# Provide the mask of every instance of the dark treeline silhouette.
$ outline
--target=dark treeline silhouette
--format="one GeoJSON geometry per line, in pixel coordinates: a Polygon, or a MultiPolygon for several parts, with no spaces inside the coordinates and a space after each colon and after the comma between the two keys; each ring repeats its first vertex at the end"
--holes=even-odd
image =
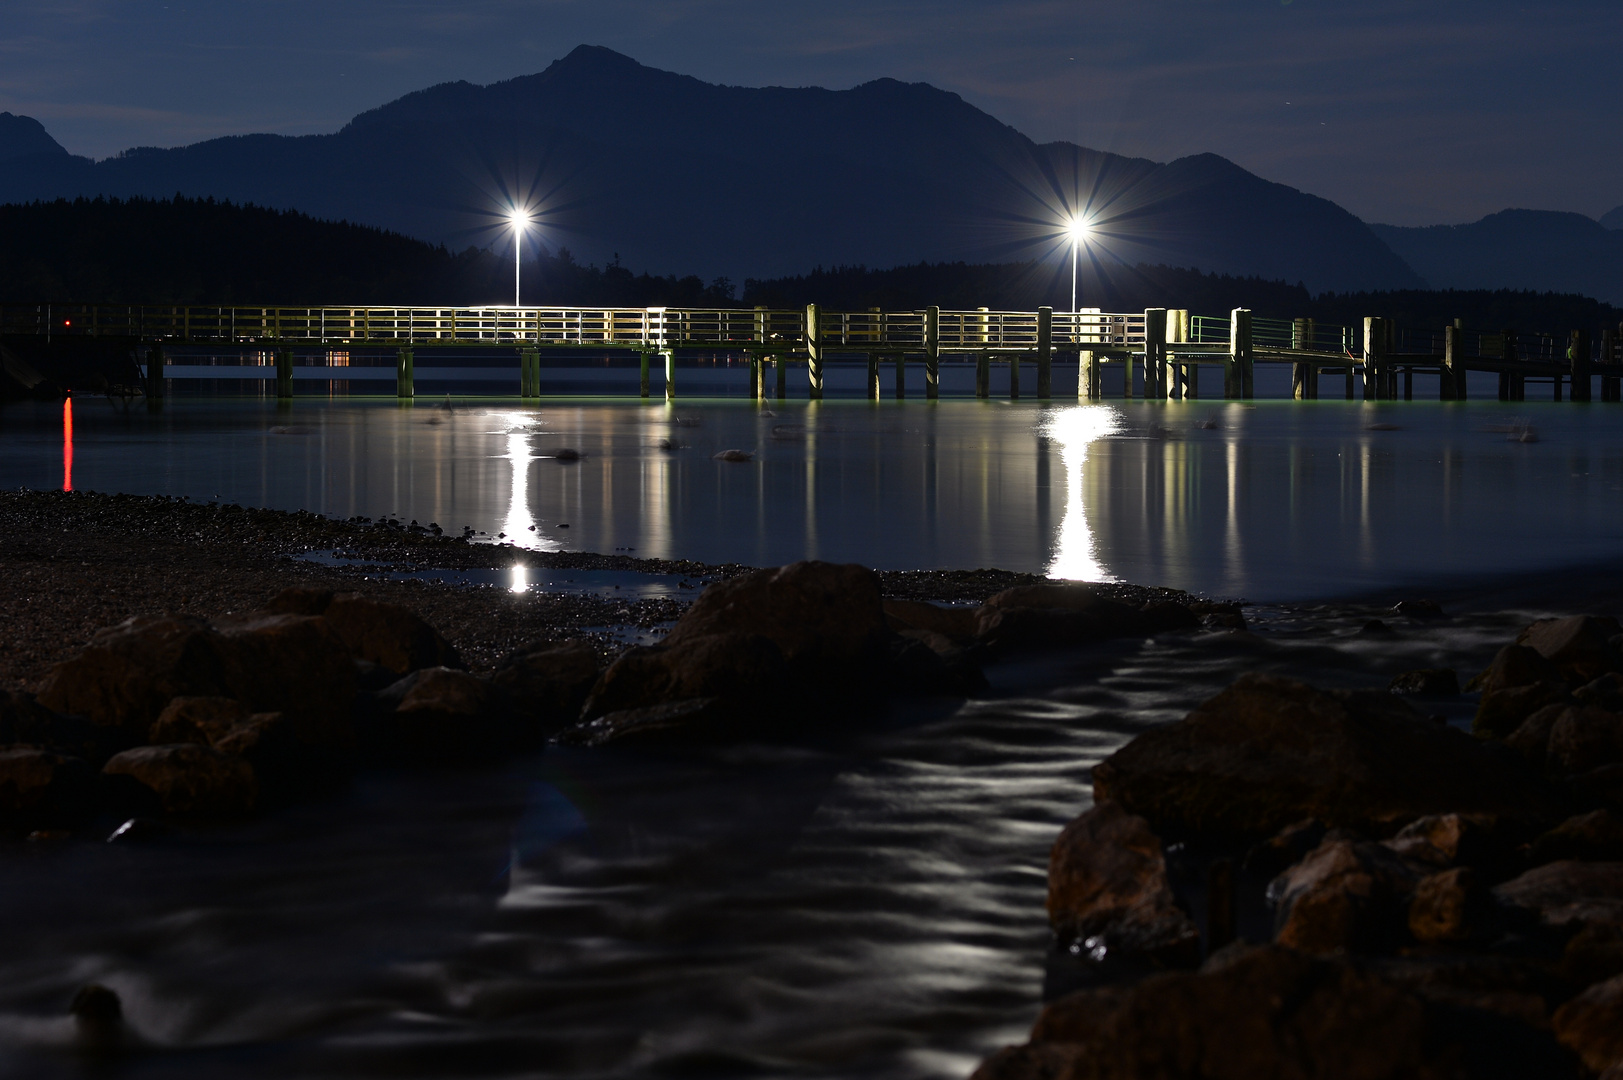
{"type": "MultiPolygon", "coordinates": [[[[1360,325],[1365,316],[1383,315],[1406,327],[1439,329],[1458,319],[1471,329],[1563,333],[1571,329],[1618,326],[1623,310],[1581,295],[1507,290],[1411,290],[1311,295],[1304,285],[1170,267],[1142,265],[1105,267],[1084,286],[1079,304],[1109,311],[1136,311],[1151,307],[1183,308],[1200,315],[1223,315],[1240,306],[1266,318],[1311,318],[1334,325],[1360,325]]],[[[746,279],[742,300],[746,306],[797,307],[814,302],[834,310],[915,310],[931,305],[958,309],[1031,310],[1044,304],[1063,311],[1070,306],[1070,275],[1053,264],[1033,263],[970,264],[960,263],[915,264],[880,271],[859,267],[819,268],[806,275],[768,280],[746,279]]]]}
{"type": "MultiPolygon", "coordinates": [[[[0,303],[81,302],[147,304],[223,304],[270,305],[417,304],[458,305],[511,303],[513,263],[487,249],[450,250],[387,231],[246,204],[179,197],[171,199],[77,199],[0,206],[0,303]]],[[[522,283],[525,303],[700,306],[731,302],[731,286],[724,279],[707,285],[697,277],[638,275],[616,263],[602,268],[577,264],[565,248],[525,263],[522,283]]]]}
{"type": "MultiPolygon", "coordinates": [[[[293,305],[390,304],[459,305],[510,303],[513,268],[509,258],[475,247],[456,252],[383,230],[231,202],[178,197],[166,200],[75,199],[0,206],[0,303],[89,302],[103,303],[293,305]]],[[[525,263],[522,281],[526,304],[570,305],[799,308],[813,302],[833,310],[917,310],[933,304],[948,309],[1032,310],[1045,304],[1064,311],[1070,304],[1070,275],[1063,261],[999,263],[922,263],[885,269],[838,267],[792,277],[746,280],[739,299],[728,280],[636,274],[616,262],[603,267],[580,264],[564,248],[525,263]]],[[[1585,296],[1525,291],[1402,291],[1311,295],[1303,285],[1165,266],[1106,264],[1085,268],[1081,304],[1114,312],[1166,306],[1214,316],[1242,306],[1268,318],[1310,317],[1326,323],[1356,326],[1365,315],[1386,315],[1405,327],[1437,329],[1458,318],[1470,329],[1557,332],[1619,324],[1623,311],[1585,296]]]]}

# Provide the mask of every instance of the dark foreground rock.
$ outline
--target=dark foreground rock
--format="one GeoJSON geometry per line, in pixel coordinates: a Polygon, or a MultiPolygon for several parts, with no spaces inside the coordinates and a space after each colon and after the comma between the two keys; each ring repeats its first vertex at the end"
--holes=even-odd
{"type": "Polygon", "coordinates": [[[1487,1074],[1471,1066],[1485,1057],[1526,1076],[1575,1077],[1572,1060],[1550,1040],[1531,1039],[1498,1014],[1435,1006],[1419,994],[1343,958],[1313,958],[1280,946],[1234,946],[1212,957],[1199,972],[1154,976],[1133,987],[1083,991],[1047,1005],[1026,1046],[1012,1047],[989,1059],[975,1074],[976,1080],[1031,1080],[1042,1077],[1095,1080],[1285,1080],[1289,1078],[1437,1078],[1487,1074]]]}
{"type": "Polygon", "coordinates": [[[1171,826],[1235,833],[1270,833],[1303,818],[1385,834],[1422,815],[1454,812],[1559,821],[1563,803],[1515,756],[1432,721],[1392,694],[1370,691],[1325,691],[1274,676],[1246,675],[1181,721],[1143,734],[1093,769],[1096,799],[1114,801],[1160,828],[1171,826]]]}
{"type": "Polygon", "coordinates": [[[202,817],[228,817],[246,815],[254,809],[258,796],[258,786],[252,768],[242,759],[193,743],[140,747],[125,751],[111,758],[103,770],[108,777],[125,777],[154,797],[159,808],[166,814],[202,817]]]}

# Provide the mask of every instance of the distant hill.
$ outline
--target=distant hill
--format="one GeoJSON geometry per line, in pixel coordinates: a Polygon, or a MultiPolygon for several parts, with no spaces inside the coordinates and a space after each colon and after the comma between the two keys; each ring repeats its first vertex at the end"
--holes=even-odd
{"type": "Polygon", "coordinates": [[[1619,205],[1600,217],[1598,222],[1604,227],[1611,230],[1623,230],[1623,205],[1619,205]]]}
{"type": "Polygon", "coordinates": [[[10,163],[36,156],[41,156],[50,159],[68,159],[68,152],[52,138],[40,122],[30,117],[17,116],[9,112],[0,112],[0,162],[10,163]]]}
{"type": "MultiPolygon", "coordinates": [[[[379,229],[211,199],[82,199],[0,206],[0,303],[83,302],[147,304],[383,305],[392,304],[504,304],[512,302],[512,262],[483,249],[468,248],[458,252],[379,229]]],[[[616,264],[601,268],[577,264],[566,250],[526,263],[522,279],[527,303],[702,306],[731,302],[732,287],[723,281],[707,285],[695,277],[638,275],[616,264]]]]}
{"type": "Polygon", "coordinates": [[[486,87],[454,82],[420,91],[358,116],[338,133],[314,136],[244,135],[167,150],[141,148],[98,162],[62,154],[21,157],[0,172],[0,202],[70,196],[212,196],[378,226],[459,248],[500,239],[498,212],[513,194],[535,194],[545,210],[544,237],[590,261],[741,277],[782,275],[821,265],[1039,258],[1076,190],[1090,193],[1102,245],[1094,282],[1141,261],[1302,282],[1310,289],[1413,288],[1425,283],[1363,223],[1332,202],[1262,179],[1210,153],[1161,164],[1058,143],[1039,145],[953,94],[884,78],[849,90],[725,87],[646,67],[607,49],[582,46],[540,73],[486,87]]]}
{"type": "MultiPolygon", "coordinates": [[[[1579,214],[1513,209],[1487,216],[1474,224],[1410,228],[1376,224],[1370,227],[1435,289],[1526,289],[1580,294],[1623,305],[1623,232],[1579,214]]],[[[1614,210],[1607,218],[1623,215],[1614,210]]]]}

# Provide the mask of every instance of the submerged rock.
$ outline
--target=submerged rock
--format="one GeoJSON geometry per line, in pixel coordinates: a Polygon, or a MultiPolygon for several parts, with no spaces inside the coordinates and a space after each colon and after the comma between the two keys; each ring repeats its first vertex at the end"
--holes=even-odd
{"type": "Polygon", "coordinates": [[[1092,808],[1067,826],[1050,850],[1047,910],[1056,935],[1097,960],[1126,956],[1146,958],[1165,966],[1195,966],[1200,956],[1200,934],[1189,917],[1174,901],[1161,842],[1147,821],[1107,802],[1092,808]]]}
{"type": "Polygon", "coordinates": [[[1387,686],[1391,693],[1419,696],[1458,696],[1460,689],[1456,674],[1452,668],[1429,668],[1407,671],[1393,677],[1387,686]]]}
{"type": "Polygon", "coordinates": [[[1234,833],[1272,833],[1292,822],[1313,817],[1327,825],[1370,829],[1380,835],[1425,814],[1480,813],[1515,819],[1560,817],[1560,803],[1514,755],[1429,720],[1398,697],[1379,691],[1321,691],[1305,684],[1268,675],[1248,674],[1179,721],[1142,734],[1093,769],[1096,798],[1117,802],[1161,828],[1171,825],[1234,833]]]}

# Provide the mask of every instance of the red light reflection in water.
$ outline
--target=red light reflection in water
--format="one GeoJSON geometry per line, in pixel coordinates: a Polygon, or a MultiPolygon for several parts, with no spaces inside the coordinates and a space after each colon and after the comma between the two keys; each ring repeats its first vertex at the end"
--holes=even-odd
{"type": "Polygon", "coordinates": [[[63,406],[63,491],[72,491],[73,439],[73,427],[72,404],[71,398],[65,398],[63,406]]]}

